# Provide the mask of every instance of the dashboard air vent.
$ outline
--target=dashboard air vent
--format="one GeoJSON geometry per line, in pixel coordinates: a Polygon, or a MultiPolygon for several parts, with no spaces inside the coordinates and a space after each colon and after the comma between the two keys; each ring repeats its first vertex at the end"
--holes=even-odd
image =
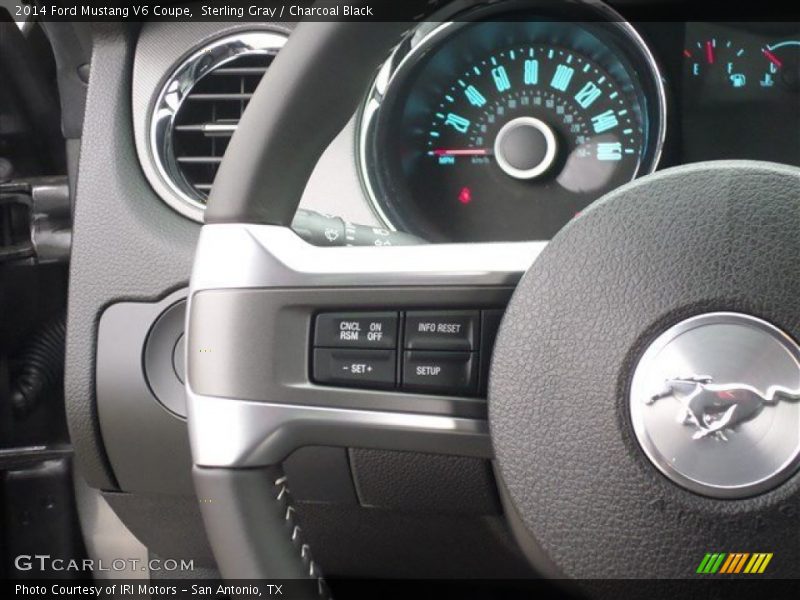
{"type": "Polygon", "coordinates": [[[151,121],[151,148],[159,174],[175,197],[165,199],[169,204],[187,216],[201,221],[207,196],[230,139],[256,87],[286,40],[284,35],[271,32],[247,32],[221,39],[195,53],[179,66],[163,87],[155,106],[151,121]]]}

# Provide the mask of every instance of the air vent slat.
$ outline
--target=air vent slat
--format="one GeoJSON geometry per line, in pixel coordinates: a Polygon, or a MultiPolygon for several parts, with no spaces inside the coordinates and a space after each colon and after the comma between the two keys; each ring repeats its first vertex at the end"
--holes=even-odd
{"type": "Polygon", "coordinates": [[[200,93],[196,94],[191,94],[186,97],[186,101],[203,101],[207,102],[224,101],[239,101],[244,100],[249,101],[252,97],[253,93],[200,93]]]}
{"type": "Polygon", "coordinates": [[[192,164],[219,164],[222,160],[222,156],[180,156],[176,158],[179,163],[192,164]]]}
{"type": "Polygon", "coordinates": [[[222,67],[212,72],[212,75],[217,76],[239,76],[258,75],[262,75],[267,71],[268,67],[222,67]]]}
{"type": "Polygon", "coordinates": [[[175,131],[179,132],[194,133],[200,133],[210,137],[214,136],[231,137],[236,130],[239,123],[204,123],[202,124],[195,124],[179,125],[175,127],[175,131]]]}

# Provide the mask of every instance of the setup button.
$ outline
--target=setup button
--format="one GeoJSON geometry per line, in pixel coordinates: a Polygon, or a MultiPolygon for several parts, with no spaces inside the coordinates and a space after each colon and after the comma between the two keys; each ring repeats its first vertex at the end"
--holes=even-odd
{"type": "Polygon", "coordinates": [[[312,369],[314,382],[320,383],[345,385],[352,387],[394,388],[396,379],[396,352],[392,350],[365,350],[316,348],[313,353],[312,369]]]}
{"type": "Polygon", "coordinates": [[[407,390],[470,395],[476,392],[477,375],[475,354],[466,352],[432,352],[408,351],[404,353],[402,387],[407,390]]]}

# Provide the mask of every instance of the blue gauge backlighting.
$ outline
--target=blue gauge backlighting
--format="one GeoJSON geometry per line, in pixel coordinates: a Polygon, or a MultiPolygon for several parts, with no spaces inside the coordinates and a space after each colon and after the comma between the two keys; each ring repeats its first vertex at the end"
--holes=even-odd
{"type": "Polygon", "coordinates": [[[663,92],[653,64],[640,54],[641,47],[629,48],[631,31],[618,23],[577,23],[517,20],[450,24],[403,71],[383,100],[371,140],[378,164],[373,176],[375,188],[396,221],[407,229],[434,241],[547,239],[596,198],[654,168],[662,132],[663,92]]]}

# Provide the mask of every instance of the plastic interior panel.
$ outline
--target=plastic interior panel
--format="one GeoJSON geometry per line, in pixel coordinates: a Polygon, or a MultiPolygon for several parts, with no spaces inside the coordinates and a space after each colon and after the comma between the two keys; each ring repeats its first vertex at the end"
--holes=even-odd
{"type": "Polygon", "coordinates": [[[110,306],[101,316],[98,332],[97,369],[97,396],[99,417],[105,447],[121,490],[129,492],[145,492],[173,494],[192,493],[191,467],[192,463],[186,421],[168,410],[155,398],[146,380],[143,367],[143,355],[146,339],[153,324],[167,308],[185,299],[186,291],[179,291],[156,303],[121,302],[110,306]]]}

